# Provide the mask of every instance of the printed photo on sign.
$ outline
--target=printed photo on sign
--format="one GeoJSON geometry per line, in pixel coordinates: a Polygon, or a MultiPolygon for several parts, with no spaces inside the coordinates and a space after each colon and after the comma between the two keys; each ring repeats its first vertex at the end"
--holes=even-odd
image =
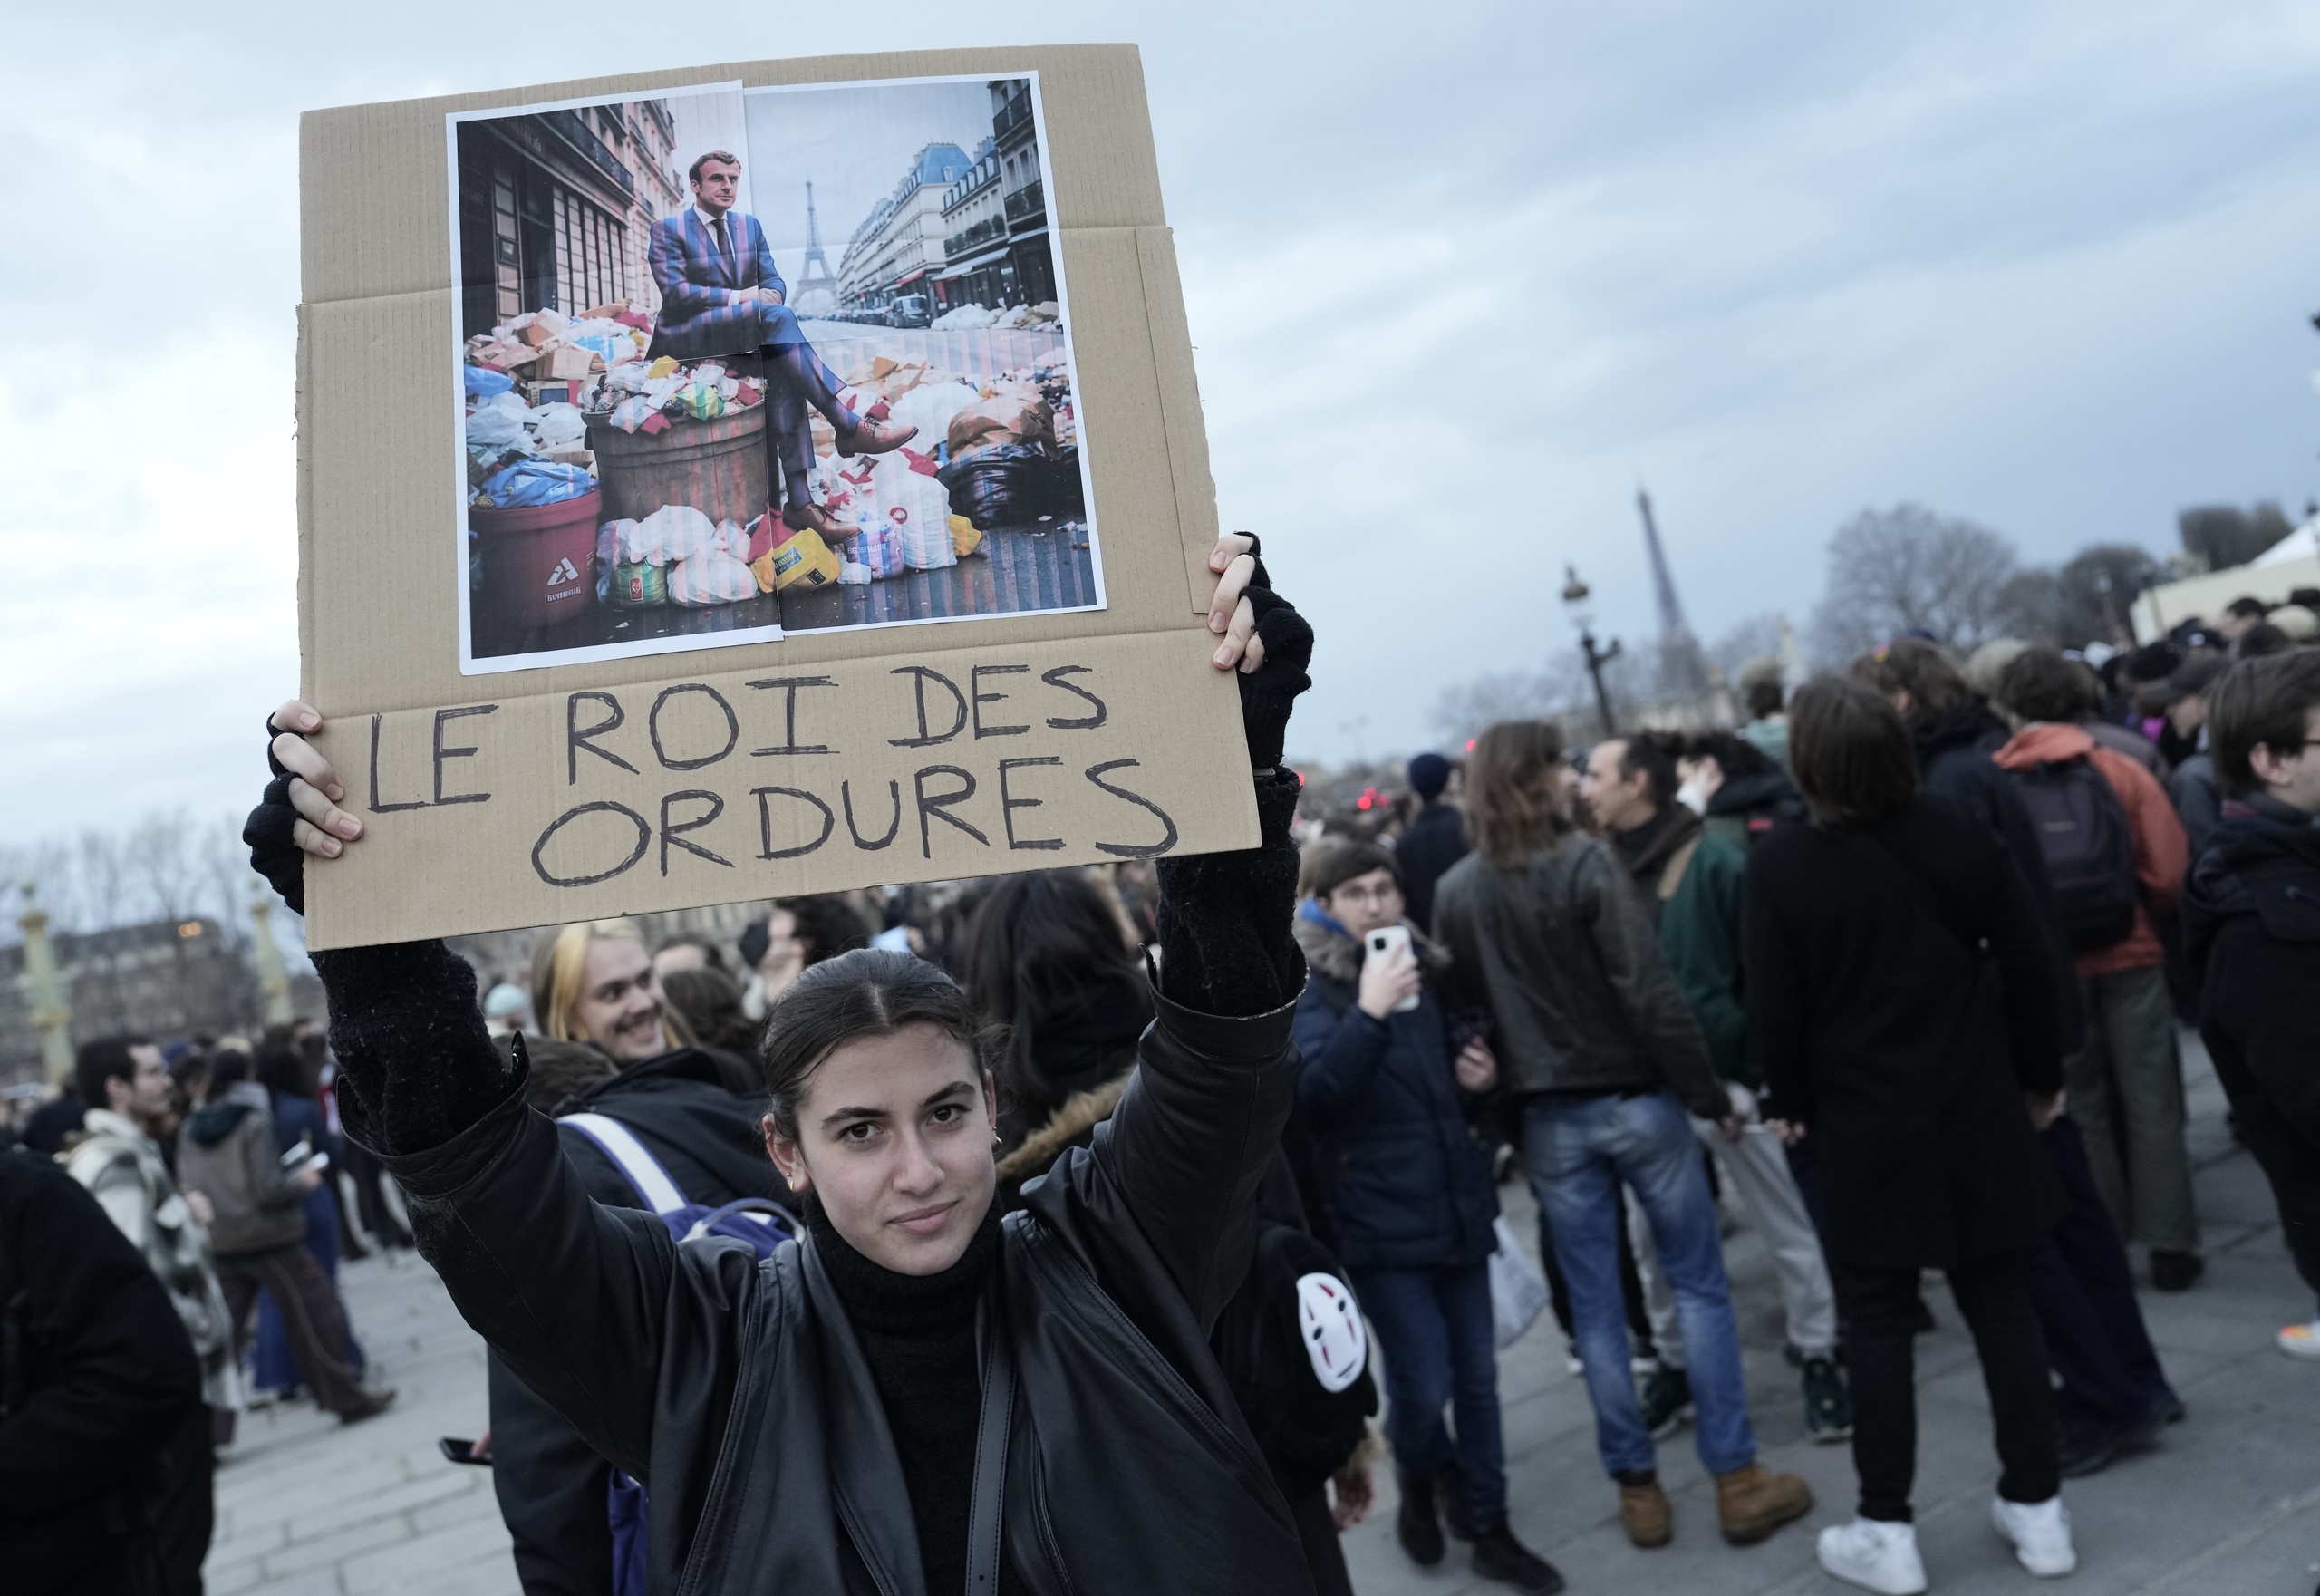
{"type": "Polygon", "coordinates": [[[1104,601],[1061,264],[1049,221],[1037,82],[1028,75],[754,89],[720,85],[634,98],[454,114],[450,120],[459,320],[461,669],[469,673],[772,641],[797,633],[1102,608],[1104,601]]]}

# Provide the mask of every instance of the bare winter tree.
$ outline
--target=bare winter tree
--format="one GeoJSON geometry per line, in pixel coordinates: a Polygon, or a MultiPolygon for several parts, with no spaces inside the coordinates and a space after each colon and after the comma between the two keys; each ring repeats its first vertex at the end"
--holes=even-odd
{"type": "Polygon", "coordinates": [[[2013,548],[2002,536],[1969,521],[1938,516],[1919,505],[1903,504],[1887,511],[1864,510],[1839,529],[1830,542],[1825,594],[1813,616],[1812,634],[1817,663],[1832,667],[1891,636],[1919,630],[1965,652],[2003,634],[1999,596],[2018,568],[2013,548]]]}
{"type": "MultiPolygon", "coordinates": [[[[1446,742],[1460,748],[1486,727],[1500,721],[1573,717],[1593,726],[1597,710],[1593,685],[1580,653],[1575,648],[1553,655],[1541,672],[1500,672],[1446,688],[1436,699],[1433,717],[1435,725],[1446,742]]],[[[1656,651],[1645,650],[1640,656],[1624,652],[1604,667],[1604,685],[1616,716],[1626,718],[1655,697],[1656,651]]]]}
{"type": "Polygon", "coordinates": [[[2134,597],[2159,578],[2161,569],[2148,552],[2132,545],[2091,545],[2055,569],[2035,567],[2020,570],[2000,589],[1996,608],[2002,632],[2044,646],[2075,648],[2096,640],[2120,646],[2133,640],[2128,615],[2134,597]]]}

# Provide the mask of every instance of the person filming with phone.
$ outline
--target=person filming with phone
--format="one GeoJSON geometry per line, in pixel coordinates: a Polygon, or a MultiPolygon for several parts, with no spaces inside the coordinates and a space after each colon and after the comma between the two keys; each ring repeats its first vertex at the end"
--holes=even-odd
{"type": "Polygon", "coordinates": [[[1469,1126],[1469,1113],[1497,1083],[1497,1064],[1475,1024],[1455,1022],[1433,988],[1449,957],[1407,922],[1399,869],[1392,854],[1373,843],[1340,842],[1316,848],[1305,866],[1305,898],[1293,930],[1310,972],[1293,1027],[1302,1060],[1298,1085],[1342,1261],[1385,1352],[1388,1402],[1386,1424],[1401,1491],[1397,1535],[1413,1562],[1430,1567],[1445,1555],[1444,1531],[1473,1543],[1476,1573],[1533,1592],[1561,1589],[1560,1575],[1515,1540],[1508,1524],[1489,1266],[1498,1208],[1488,1154],[1469,1126]]]}

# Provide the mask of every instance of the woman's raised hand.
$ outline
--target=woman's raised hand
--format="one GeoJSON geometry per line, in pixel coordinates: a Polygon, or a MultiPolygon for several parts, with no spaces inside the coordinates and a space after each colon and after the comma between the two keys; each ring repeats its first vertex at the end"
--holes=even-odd
{"type": "Polygon", "coordinates": [[[297,816],[291,827],[291,839],[301,851],[329,858],[341,853],[345,844],[360,837],[364,827],[358,817],[338,807],[345,796],[343,783],[328,760],[306,740],[323,728],[323,718],[312,706],[295,699],[287,701],[268,719],[268,730],[274,733],[268,750],[278,777],[288,777],[285,796],[297,816]]]}

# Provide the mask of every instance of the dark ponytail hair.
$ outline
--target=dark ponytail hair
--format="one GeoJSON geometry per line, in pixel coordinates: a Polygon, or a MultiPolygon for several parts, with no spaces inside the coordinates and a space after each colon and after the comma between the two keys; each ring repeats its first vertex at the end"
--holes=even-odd
{"type": "Polygon", "coordinates": [[[836,1049],[856,1040],[891,1036],[913,1026],[932,1026],[966,1049],[980,1075],[989,1075],[987,1036],[963,989],[940,968],[906,952],[881,949],[859,949],[810,966],[770,1004],[764,1027],[762,1069],[773,1118],[781,1135],[794,1142],[798,1138],[798,1107],[811,1075],[836,1049]]]}

